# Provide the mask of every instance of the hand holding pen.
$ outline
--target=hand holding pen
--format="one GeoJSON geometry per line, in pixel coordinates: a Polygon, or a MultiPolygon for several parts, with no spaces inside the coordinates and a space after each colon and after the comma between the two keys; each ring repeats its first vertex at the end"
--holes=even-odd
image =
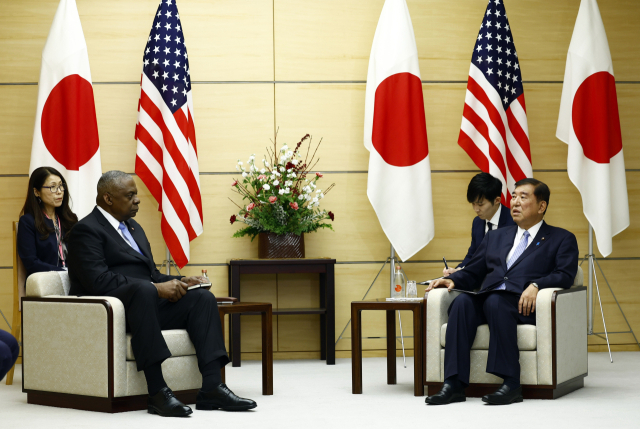
{"type": "Polygon", "coordinates": [[[455,272],[460,270],[462,268],[449,268],[445,257],[443,257],[443,260],[445,268],[443,270],[443,275],[446,276],[447,276],[455,272]]]}

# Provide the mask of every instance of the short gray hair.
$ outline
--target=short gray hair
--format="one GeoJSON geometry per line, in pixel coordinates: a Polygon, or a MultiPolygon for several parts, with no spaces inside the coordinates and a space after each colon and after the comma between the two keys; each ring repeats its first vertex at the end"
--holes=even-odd
{"type": "Polygon", "coordinates": [[[97,190],[99,198],[106,193],[112,193],[119,188],[123,180],[127,179],[132,177],[132,176],[124,172],[117,170],[112,170],[102,174],[97,184],[97,190]]]}

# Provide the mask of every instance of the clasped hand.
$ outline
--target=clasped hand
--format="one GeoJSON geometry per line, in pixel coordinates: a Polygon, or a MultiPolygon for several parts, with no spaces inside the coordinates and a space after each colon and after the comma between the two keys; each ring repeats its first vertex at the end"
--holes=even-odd
{"type": "Polygon", "coordinates": [[[529,285],[522,294],[518,303],[518,309],[519,313],[525,315],[523,316],[528,316],[535,311],[537,295],[539,291],[535,286],[529,285]]]}
{"type": "Polygon", "coordinates": [[[171,302],[176,302],[186,294],[189,286],[207,282],[205,278],[201,276],[193,276],[189,277],[184,277],[180,280],[172,280],[161,283],[156,283],[155,285],[158,291],[158,296],[171,302]]]}

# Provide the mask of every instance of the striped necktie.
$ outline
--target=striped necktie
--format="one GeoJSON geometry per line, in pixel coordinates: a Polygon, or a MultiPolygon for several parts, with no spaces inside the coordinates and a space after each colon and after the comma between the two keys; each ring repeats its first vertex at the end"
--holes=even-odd
{"type": "MultiPolygon", "coordinates": [[[[525,231],[522,238],[520,242],[507,262],[507,269],[509,269],[521,255],[527,247],[528,242],[530,235],[528,231],[525,231]]],[[[496,290],[505,290],[506,286],[504,282],[503,284],[496,288],[496,290]]]]}

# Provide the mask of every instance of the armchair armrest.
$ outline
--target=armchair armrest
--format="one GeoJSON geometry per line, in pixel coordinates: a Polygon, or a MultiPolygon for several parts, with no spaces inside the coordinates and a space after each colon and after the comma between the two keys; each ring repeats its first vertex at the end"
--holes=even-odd
{"type": "Polygon", "coordinates": [[[111,297],[31,297],[23,298],[23,391],[43,391],[111,398],[126,395],[126,342],[124,306],[119,299],[111,297]]]}
{"type": "Polygon", "coordinates": [[[563,382],[587,373],[586,287],[573,287],[569,289],[549,288],[541,290],[538,294],[536,302],[537,357],[538,384],[556,386],[563,382]]]}
{"type": "Polygon", "coordinates": [[[439,288],[425,293],[425,305],[426,309],[425,314],[426,352],[426,381],[442,381],[441,366],[441,326],[448,321],[448,309],[454,298],[458,296],[460,292],[450,292],[445,288],[439,288]]]}

